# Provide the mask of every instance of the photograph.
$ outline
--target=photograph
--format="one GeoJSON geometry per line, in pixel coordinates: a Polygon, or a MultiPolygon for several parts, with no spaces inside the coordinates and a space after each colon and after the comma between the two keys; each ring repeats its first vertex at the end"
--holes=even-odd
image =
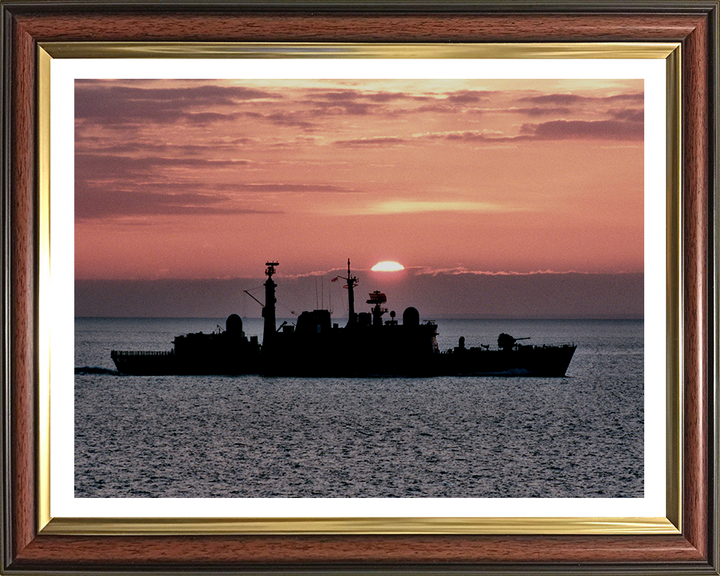
{"type": "Polygon", "coordinates": [[[637,499],[645,496],[645,86],[642,79],[381,79],[310,79],[76,79],[74,85],[74,498],[612,498],[637,499]]]}

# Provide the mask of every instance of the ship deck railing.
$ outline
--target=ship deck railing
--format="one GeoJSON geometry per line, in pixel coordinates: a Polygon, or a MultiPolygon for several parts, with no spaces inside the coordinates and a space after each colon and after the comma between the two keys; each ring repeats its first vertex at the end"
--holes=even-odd
{"type": "MultiPolygon", "coordinates": [[[[523,348],[541,349],[564,348],[577,348],[577,344],[574,342],[565,342],[567,343],[553,344],[515,344],[513,348],[515,351],[523,348]]],[[[489,352],[499,352],[504,349],[490,346],[481,345],[477,346],[473,346],[463,349],[466,350],[481,350],[489,352]]],[[[442,354],[452,354],[457,352],[457,348],[450,348],[439,352],[442,354]]]]}
{"type": "Polygon", "coordinates": [[[174,355],[174,351],[121,351],[111,350],[111,356],[170,356],[174,355]]]}

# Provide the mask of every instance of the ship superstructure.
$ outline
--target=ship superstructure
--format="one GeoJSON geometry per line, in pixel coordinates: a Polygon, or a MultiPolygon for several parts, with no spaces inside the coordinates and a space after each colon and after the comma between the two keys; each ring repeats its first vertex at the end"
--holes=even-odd
{"type": "Polygon", "coordinates": [[[111,357],[120,373],[140,375],[189,374],[219,374],[236,375],[258,372],[260,365],[260,345],[257,336],[247,337],[244,332],[241,318],[236,313],[227,317],[225,329],[219,328],[211,333],[191,333],[175,337],[173,341],[174,347],[169,351],[111,351],[111,357]]]}
{"type": "Polygon", "coordinates": [[[242,321],[235,313],[228,317],[225,330],[211,334],[198,333],[175,337],[173,350],[166,352],[112,352],[111,356],[119,372],[130,374],[252,374],[291,376],[340,377],[389,376],[490,375],[564,376],[576,349],[574,344],[551,346],[520,345],[517,338],[504,334],[499,335],[497,350],[488,346],[466,347],[462,337],[457,348],[443,352],[438,349],[436,323],[428,321],[421,322],[418,309],[406,307],[399,322],[393,310],[385,321],[387,297],[382,291],[371,291],[366,302],[371,311],[355,313],[355,290],[359,279],[353,275],[348,259],[347,275],[334,278],[345,280],[348,291],[348,319],[345,326],[333,323],[330,310],[318,309],[302,312],[294,325],[283,323],[278,330],[276,317],[275,272],[280,263],[273,261],[266,262],[265,301],[262,305],[263,339],[261,346],[256,336],[247,337],[242,329],[242,321]]]}

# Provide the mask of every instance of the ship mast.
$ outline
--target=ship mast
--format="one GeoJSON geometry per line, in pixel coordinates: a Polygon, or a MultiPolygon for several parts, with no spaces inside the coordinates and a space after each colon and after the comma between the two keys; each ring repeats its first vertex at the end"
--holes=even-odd
{"type": "Polygon", "coordinates": [[[275,267],[280,264],[277,262],[266,262],[266,268],[265,273],[268,278],[264,284],[265,288],[265,304],[262,310],[262,315],[264,319],[263,342],[263,346],[267,346],[276,334],[276,310],[275,306],[276,302],[275,292],[276,284],[271,277],[275,274],[275,267]]]}
{"type": "Polygon", "coordinates": [[[348,289],[348,313],[349,315],[347,327],[355,325],[357,320],[354,308],[354,288],[358,283],[358,278],[352,275],[350,265],[350,260],[348,257],[348,264],[347,277],[337,276],[332,279],[332,282],[342,279],[347,281],[347,285],[344,287],[348,289]]]}
{"type": "Polygon", "coordinates": [[[348,257],[348,274],[346,279],[348,288],[348,304],[349,316],[348,325],[354,325],[356,322],[356,315],[354,309],[354,288],[358,282],[358,278],[351,275],[350,260],[348,257]]]}
{"type": "Polygon", "coordinates": [[[347,285],[344,287],[348,289],[348,312],[349,316],[347,326],[348,327],[356,325],[357,318],[354,307],[354,288],[359,283],[358,278],[352,275],[350,265],[350,260],[348,257],[348,264],[347,277],[337,276],[332,279],[332,282],[342,279],[347,281],[347,285]]]}

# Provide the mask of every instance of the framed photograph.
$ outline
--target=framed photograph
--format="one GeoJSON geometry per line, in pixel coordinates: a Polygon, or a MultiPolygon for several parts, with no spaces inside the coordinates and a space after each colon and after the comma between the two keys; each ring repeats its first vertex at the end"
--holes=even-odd
{"type": "Polygon", "coordinates": [[[594,3],[530,6],[495,3],[225,3],[55,3],[3,1],[3,316],[3,572],[433,573],[437,572],[718,573],[716,324],[717,2],[594,3]]]}

